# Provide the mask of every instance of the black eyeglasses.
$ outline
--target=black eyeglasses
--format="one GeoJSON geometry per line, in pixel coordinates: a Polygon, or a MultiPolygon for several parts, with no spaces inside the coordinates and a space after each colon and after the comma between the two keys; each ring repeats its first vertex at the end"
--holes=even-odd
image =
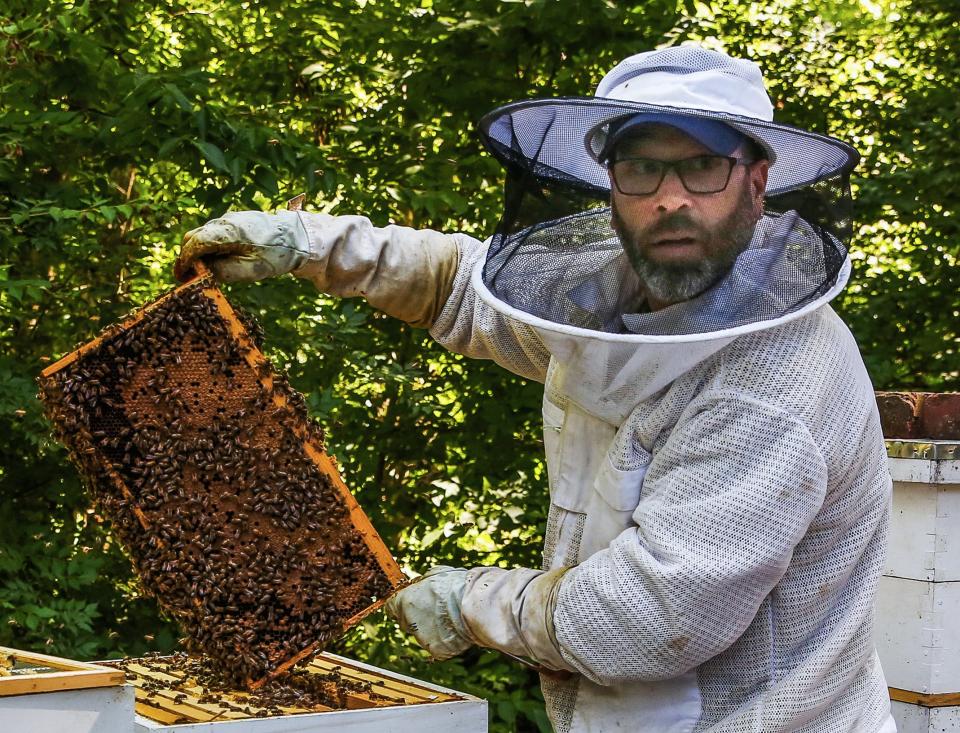
{"type": "Polygon", "coordinates": [[[702,155],[679,160],[669,161],[638,157],[614,160],[609,166],[617,189],[620,193],[628,195],[650,195],[658,190],[668,172],[674,169],[687,192],[701,194],[716,193],[722,191],[727,187],[734,166],[739,163],[747,165],[755,161],[747,159],[715,155],[702,155]]]}

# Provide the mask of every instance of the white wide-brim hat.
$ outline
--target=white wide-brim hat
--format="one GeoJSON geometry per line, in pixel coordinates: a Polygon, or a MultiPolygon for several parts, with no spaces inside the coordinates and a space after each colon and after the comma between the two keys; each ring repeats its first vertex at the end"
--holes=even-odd
{"type": "Polygon", "coordinates": [[[757,64],[696,46],[679,46],[634,55],[617,64],[600,82],[593,98],[550,98],[515,102],[493,110],[480,120],[480,131],[492,153],[507,165],[518,164],[535,174],[542,172],[549,178],[602,191],[610,189],[606,167],[597,159],[603,153],[610,123],[640,113],[681,115],[720,121],[756,141],[766,152],[771,162],[766,191],[768,197],[797,189],[851,170],[860,158],[856,150],[838,139],[773,122],[773,108],[764,86],[761,72],[757,64]]]}

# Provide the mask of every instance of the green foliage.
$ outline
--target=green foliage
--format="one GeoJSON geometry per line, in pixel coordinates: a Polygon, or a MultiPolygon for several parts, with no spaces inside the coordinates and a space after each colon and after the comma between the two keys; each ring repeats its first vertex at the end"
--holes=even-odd
{"type": "MultiPolygon", "coordinates": [[[[640,50],[691,39],[752,57],[765,67],[781,120],[848,139],[865,154],[854,183],[859,206],[854,280],[839,305],[861,344],[876,386],[956,389],[960,384],[956,326],[958,318],[957,139],[949,130],[960,103],[952,91],[960,33],[951,0],[781,0],[760,4],[727,0],[567,1],[533,0],[295,0],[258,2],[8,0],[0,14],[0,429],[0,611],[0,643],[87,658],[173,648],[177,633],[142,593],[102,519],[93,512],[63,451],[50,440],[36,400],[33,379],[46,363],[172,285],[171,261],[183,232],[230,208],[272,208],[306,190],[312,209],[485,236],[499,214],[499,167],[480,149],[473,131],[477,118],[497,104],[532,95],[585,95],[616,60],[640,50]]],[[[547,495],[539,434],[539,388],[484,363],[466,361],[436,348],[424,333],[385,318],[357,301],[337,301],[287,279],[231,289],[230,296],[261,318],[272,358],[288,372],[324,426],[347,481],[398,558],[412,570],[443,563],[538,566],[547,495]]],[[[348,654],[488,697],[495,730],[548,730],[534,675],[492,652],[473,651],[460,659],[436,665],[377,615],[337,646],[348,654]]]]}

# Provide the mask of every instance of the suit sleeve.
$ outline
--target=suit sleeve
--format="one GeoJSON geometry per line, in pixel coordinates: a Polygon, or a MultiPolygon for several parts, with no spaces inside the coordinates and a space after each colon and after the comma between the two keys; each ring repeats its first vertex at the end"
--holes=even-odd
{"type": "Polygon", "coordinates": [[[479,297],[472,283],[473,271],[486,255],[487,245],[465,235],[455,235],[460,251],[459,265],[450,294],[430,333],[441,344],[450,350],[473,358],[490,359],[515,374],[541,382],[545,381],[550,354],[533,328],[500,314],[479,297]]]}

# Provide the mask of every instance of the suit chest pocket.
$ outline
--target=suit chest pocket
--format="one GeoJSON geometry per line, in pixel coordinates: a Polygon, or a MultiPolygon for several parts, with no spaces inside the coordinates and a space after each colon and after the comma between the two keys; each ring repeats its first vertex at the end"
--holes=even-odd
{"type": "Polygon", "coordinates": [[[638,456],[639,460],[634,462],[637,467],[626,470],[616,468],[609,455],[605,456],[593,485],[593,490],[588,507],[579,556],[581,562],[594,553],[605,548],[623,531],[634,526],[632,516],[640,501],[644,479],[650,460],[649,454],[638,456]]]}

